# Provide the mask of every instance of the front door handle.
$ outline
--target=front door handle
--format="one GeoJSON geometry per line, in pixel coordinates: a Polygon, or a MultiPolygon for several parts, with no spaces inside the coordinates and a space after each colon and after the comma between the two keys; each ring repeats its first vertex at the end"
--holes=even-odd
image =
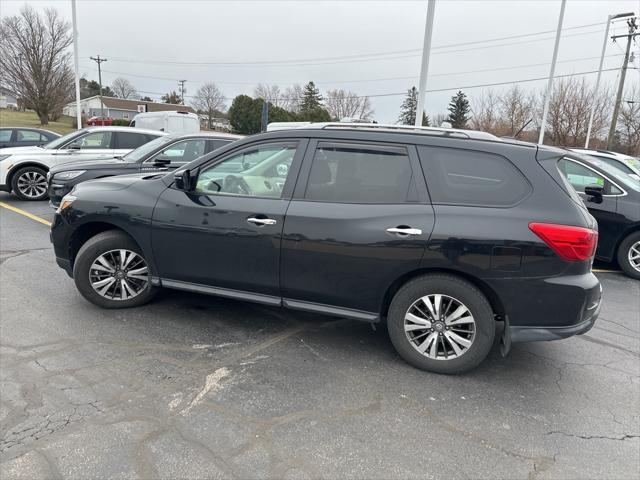
{"type": "Polygon", "coordinates": [[[246,221],[253,224],[261,226],[266,225],[274,225],[278,222],[274,219],[264,218],[249,217],[246,221]]]}
{"type": "Polygon", "coordinates": [[[420,235],[422,234],[422,230],[409,227],[392,227],[394,228],[390,228],[386,229],[386,232],[394,234],[407,235],[420,235]]]}

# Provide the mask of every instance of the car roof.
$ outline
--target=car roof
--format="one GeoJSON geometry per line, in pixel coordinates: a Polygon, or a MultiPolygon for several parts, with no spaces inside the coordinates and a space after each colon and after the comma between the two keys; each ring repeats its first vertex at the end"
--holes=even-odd
{"type": "Polygon", "coordinates": [[[629,157],[626,155],[621,153],[604,150],[598,149],[590,149],[573,147],[569,147],[570,150],[580,153],[588,155],[603,156],[608,157],[614,159],[623,159],[629,157]]]}
{"type": "Polygon", "coordinates": [[[165,136],[170,134],[157,130],[137,128],[136,127],[120,126],[96,126],[94,127],[87,127],[82,130],[90,132],[97,131],[102,131],[125,132],[133,132],[138,133],[151,134],[159,136],[165,136]]]}
{"type": "Polygon", "coordinates": [[[244,135],[232,134],[231,133],[219,132],[205,131],[203,132],[192,133],[186,134],[169,134],[171,138],[176,139],[181,139],[196,138],[207,137],[223,139],[236,140],[241,139],[246,137],[244,135]]]}

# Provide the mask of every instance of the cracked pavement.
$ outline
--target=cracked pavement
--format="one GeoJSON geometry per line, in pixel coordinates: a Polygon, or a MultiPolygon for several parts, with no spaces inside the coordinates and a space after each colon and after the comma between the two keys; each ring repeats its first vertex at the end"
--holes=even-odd
{"type": "MultiPolygon", "coordinates": [[[[615,272],[599,274],[605,292],[601,318],[589,334],[561,341],[515,345],[506,360],[495,351],[480,368],[464,376],[442,376],[419,371],[405,364],[394,352],[384,329],[373,330],[368,324],[181,292],[165,291],[146,307],[115,311],[100,310],[82,299],[65,273],[55,265],[46,226],[0,208],[0,479],[98,478],[189,479],[220,478],[391,478],[636,479],[640,471],[640,283],[615,272]]],[[[29,204],[0,193],[0,200],[50,219],[53,213],[44,202],[29,204]]]]}

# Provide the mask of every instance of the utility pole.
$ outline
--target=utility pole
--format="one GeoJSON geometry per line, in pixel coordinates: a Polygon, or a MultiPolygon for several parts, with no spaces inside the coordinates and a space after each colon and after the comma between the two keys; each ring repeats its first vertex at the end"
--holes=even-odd
{"type": "Polygon", "coordinates": [[[553,85],[553,79],[555,71],[562,28],[566,3],[566,0],[562,0],[558,22],[553,53],[551,66],[548,79],[542,116],[538,144],[543,144],[547,118],[553,85]]]}
{"type": "Polygon", "coordinates": [[[588,148],[592,129],[593,120],[595,112],[596,104],[595,100],[597,95],[600,83],[604,59],[606,51],[611,21],[615,19],[633,16],[633,12],[629,13],[625,13],[612,15],[608,15],[607,19],[602,49],[597,78],[592,96],[592,105],[590,111],[588,126],[584,148],[588,148]]]}
{"type": "Polygon", "coordinates": [[[181,101],[183,106],[185,104],[184,101],[184,95],[185,91],[184,84],[185,84],[187,80],[179,80],[178,82],[180,85],[181,101]]]}
{"type": "Polygon", "coordinates": [[[434,15],[436,0],[429,0],[427,11],[423,49],[421,69],[418,90],[418,99],[416,109],[414,126],[422,126],[422,120],[424,112],[426,93],[426,88],[428,73],[433,27],[434,15]]]}
{"type": "Polygon", "coordinates": [[[99,94],[101,106],[101,121],[103,127],[104,125],[104,107],[102,95],[101,69],[101,63],[108,61],[106,60],[108,59],[100,58],[100,55],[97,55],[97,57],[90,57],[90,59],[94,61],[98,64],[99,82],[99,94]]]}
{"type": "Polygon", "coordinates": [[[624,87],[630,52],[631,42],[634,37],[638,35],[638,33],[634,33],[638,26],[636,22],[636,18],[635,17],[626,21],[629,28],[629,33],[626,35],[620,35],[611,37],[614,41],[618,38],[627,37],[627,43],[625,55],[622,67],[621,76],[617,94],[610,128],[607,140],[606,150],[611,149],[616,128],[624,87]]]}

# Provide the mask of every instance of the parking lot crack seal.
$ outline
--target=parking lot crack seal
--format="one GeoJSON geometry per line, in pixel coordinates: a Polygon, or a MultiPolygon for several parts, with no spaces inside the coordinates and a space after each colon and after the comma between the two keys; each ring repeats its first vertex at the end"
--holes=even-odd
{"type": "Polygon", "coordinates": [[[552,435],[556,434],[565,436],[587,440],[592,440],[597,439],[617,441],[623,441],[629,439],[640,438],[640,435],[634,435],[626,434],[619,436],[590,435],[581,435],[573,434],[561,431],[551,431],[546,433],[546,435],[552,435]]]}

